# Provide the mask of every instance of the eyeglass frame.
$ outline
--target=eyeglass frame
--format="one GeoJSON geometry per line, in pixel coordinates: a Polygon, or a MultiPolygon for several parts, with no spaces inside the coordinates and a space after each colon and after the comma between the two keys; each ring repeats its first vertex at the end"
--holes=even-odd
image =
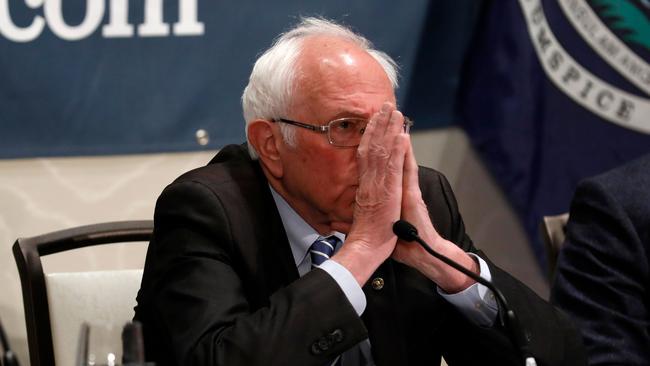
{"type": "MultiPolygon", "coordinates": [[[[356,117],[345,117],[332,120],[328,122],[324,125],[319,125],[309,124],[304,122],[296,121],[284,118],[271,119],[270,122],[282,122],[291,125],[311,130],[317,132],[323,133],[327,133],[327,136],[329,144],[336,147],[357,147],[358,145],[349,146],[343,145],[338,145],[334,143],[331,137],[330,130],[332,124],[339,121],[344,120],[348,120],[352,119],[357,120],[365,120],[369,122],[369,119],[367,119],[356,117]]],[[[405,116],[403,117],[404,121],[403,128],[405,133],[409,133],[410,129],[414,124],[412,120],[405,116]]],[[[365,131],[365,127],[361,131],[362,135],[365,131]]]]}

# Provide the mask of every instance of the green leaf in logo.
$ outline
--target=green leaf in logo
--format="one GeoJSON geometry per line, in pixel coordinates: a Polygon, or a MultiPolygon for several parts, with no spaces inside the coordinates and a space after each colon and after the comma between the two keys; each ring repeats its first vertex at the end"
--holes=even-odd
{"type": "Polygon", "coordinates": [[[650,19],[638,8],[629,0],[592,0],[593,5],[602,7],[601,14],[606,17],[615,19],[610,24],[611,29],[623,30],[627,32],[621,37],[626,41],[636,43],[650,50],[650,19]]]}

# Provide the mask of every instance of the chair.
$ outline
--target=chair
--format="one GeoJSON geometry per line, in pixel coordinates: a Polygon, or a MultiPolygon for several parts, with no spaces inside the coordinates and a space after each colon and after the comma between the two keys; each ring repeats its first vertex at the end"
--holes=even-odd
{"type": "Polygon", "coordinates": [[[73,249],[103,244],[150,241],[153,231],[153,221],[149,220],[111,222],[77,227],[33,237],[17,239],[13,247],[13,251],[20,277],[23,295],[30,359],[31,366],[73,364],[77,338],[81,322],[91,316],[102,322],[113,322],[121,327],[125,322],[130,321],[133,314],[132,310],[142,274],[142,270],[105,271],[92,272],[44,274],[40,257],[73,249]]]}
{"type": "Polygon", "coordinates": [[[541,236],[544,243],[547,256],[547,273],[548,279],[551,283],[553,281],[556,268],[558,255],[565,240],[566,234],[566,227],[569,217],[568,213],[551,216],[544,216],[540,226],[541,236]]]}

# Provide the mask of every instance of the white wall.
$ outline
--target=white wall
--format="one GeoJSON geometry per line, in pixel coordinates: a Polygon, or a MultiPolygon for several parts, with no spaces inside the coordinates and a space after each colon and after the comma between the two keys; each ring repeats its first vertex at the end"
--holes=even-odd
{"type": "MultiPolygon", "coordinates": [[[[11,343],[23,365],[29,365],[20,283],[11,249],[16,238],[36,235],[79,225],[110,221],[151,218],[156,198],[165,186],[182,172],[206,164],[215,152],[199,152],[121,156],[8,160],[0,161],[0,318],[8,332],[11,343]]],[[[414,133],[413,140],[419,164],[439,169],[447,175],[456,193],[468,230],[476,245],[480,247],[498,264],[515,275],[543,296],[547,296],[548,288],[532,257],[521,226],[501,193],[469,147],[465,136],[459,129],[451,128],[414,133]]],[[[116,268],[139,268],[143,264],[146,245],[126,245],[113,249],[99,247],[81,250],[73,255],[57,255],[44,259],[45,271],[52,272],[116,268]]]]}
{"type": "MultiPolygon", "coordinates": [[[[0,317],[9,334],[10,341],[23,365],[29,365],[22,297],[18,274],[11,250],[16,237],[26,237],[75,226],[100,222],[152,218],[156,198],[165,186],[182,172],[207,163],[215,152],[164,154],[127,156],[6,160],[0,162],[0,317]]],[[[44,258],[44,269],[51,272],[114,268],[138,268],[143,266],[146,245],[125,245],[116,248],[98,247],[81,250],[73,256],[55,255],[44,258]]]]}

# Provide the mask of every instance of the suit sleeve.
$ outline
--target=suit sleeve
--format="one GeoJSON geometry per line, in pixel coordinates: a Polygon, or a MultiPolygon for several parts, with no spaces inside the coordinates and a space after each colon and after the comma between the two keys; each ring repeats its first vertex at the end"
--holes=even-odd
{"type": "Polygon", "coordinates": [[[135,318],[143,322],[149,357],[161,365],[321,365],[368,336],[367,331],[354,310],[332,278],[321,270],[315,270],[287,286],[270,294],[267,305],[255,308],[251,306],[238,261],[229,221],[219,198],[208,188],[197,182],[174,183],[166,189],[156,203],[154,239],[149,247],[141,291],[138,296],[135,318]],[[319,316],[308,316],[312,311],[319,316]]]}
{"type": "MultiPolygon", "coordinates": [[[[557,272],[552,291],[552,301],[567,312],[580,326],[591,365],[617,364],[622,365],[646,365],[650,359],[650,315],[648,311],[648,285],[650,281],[647,247],[642,241],[650,239],[641,237],[630,215],[630,208],[621,202],[607,189],[595,180],[588,180],[579,185],[571,208],[566,241],[559,258],[557,272]]],[[[642,202],[638,207],[646,207],[641,212],[647,212],[647,202],[642,202]]],[[[623,189],[623,187],[610,187],[610,189],[623,189]]]]}
{"type": "MultiPolygon", "coordinates": [[[[467,234],[454,195],[448,182],[442,174],[436,173],[434,177],[421,182],[424,198],[428,205],[432,221],[442,236],[458,245],[465,251],[475,253],[485,259],[492,275],[492,281],[503,293],[509,305],[516,313],[530,343],[530,349],[537,361],[538,365],[561,365],[572,366],[585,364],[584,350],[579,335],[572,322],[562,313],[540,297],[522,283],[492,263],[483,252],[476,248],[467,234]],[[435,195],[436,190],[442,191],[442,196],[435,195]]],[[[506,330],[497,319],[494,326],[487,328],[475,325],[458,314],[447,322],[447,331],[450,336],[444,340],[447,344],[443,348],[443,354],[450,365],[462,364],[483,364],[520,365],[519,351],[514,348],[506,330]]]]}

